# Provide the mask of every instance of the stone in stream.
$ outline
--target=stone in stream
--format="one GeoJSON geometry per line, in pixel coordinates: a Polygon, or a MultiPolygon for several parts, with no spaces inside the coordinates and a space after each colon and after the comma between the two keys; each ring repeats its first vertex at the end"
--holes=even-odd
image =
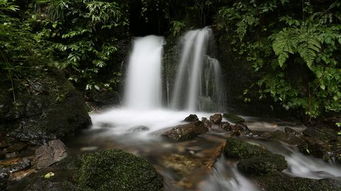
{"type": "Polygon", "coordinates": [[[198,119],[197,115],[193,114],[191,114],[185,118],[184,121],[187,122],[195,122],[199,121],[199,117],[198,119]]]}
{"type": "Polygon", "coordinates": [[[38,169],[45,168],[63,159],[67,156],[66,149],[66,148],[63,142],[59,140],[52,140],[54,141],[50,141],[47,145],[44,145],[38,148],[35,153],[35,159],[37,162],[37,167],[38,169]]]}
{"type": "Polygon", "coordinates": [[[212,122],[205,117],[202,117],[202,120],[201,120],[204,124],[205,127],[209,129],[211,129],[213,124],[212,123],[212,122]]]}
{"type": "Polygon", "coordinates": [[[278,154],[274,154],[259,146],[247,143],[247,142],[234,138],[229,138],[226,145],[224,149],[224,153],[227,158],[238,159],[241,161],[238,164],[238,169],[242,172],[250,175],[254,175],[265,174],[277,171],[281,171],[287,168],[287,163],[284,157],[278,154]]]}
{"type": "Polygon", "coordinates": [[[222,120],[222,115],[220,114],[215,114],[211,116],[210,117],[210,121],[211,121],[215,124],[220,124],[222,120]]]}
{"type": "Polygon", "coordinates": [[[188,124],[180,125],[169,130],[162,134],[163,136],[168,138],[174,141],[185,141],[190,140],[201,134],[208,132],[208,128],[206,127],[205,126],[203,122],[199,121],[195,122],[193,122],[188,124]]]}

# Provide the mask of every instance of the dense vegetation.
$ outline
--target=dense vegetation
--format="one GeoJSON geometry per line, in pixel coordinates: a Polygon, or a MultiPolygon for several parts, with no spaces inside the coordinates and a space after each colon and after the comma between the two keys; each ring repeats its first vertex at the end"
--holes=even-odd
{"type": "Polygon", "coordinates": [[[294,110],[311,117],[323,116],[329,113],[338,113],[341,109],[341,71],[340,67],[341,57],[341,5],[340,1],[318,0],[304,0],[300,1],[286,0],[254,0],[250,1],[242,0],[235,1],[223,0],[129,0],[34,0],[28,1],[0,0],[0,39],[1,53],[0,72],[12,85],[13,101],[15,101],[15,84],[20,83],[38,67],[46,69],[56,67],[64,71],[71,82],[82,92],[110,90],[119,91],[122,68],[131,37],[153,33],[173,37],[179,36],[184,30],[211,25],[217,32],[220,44],[228,44],[231,48],[227,50],[237,62],[224,64],[246,63],[252,69],[257,81],[244,91],[245,101],[252,101],[249,99],[270,97],[288,110],[294,110]]]}

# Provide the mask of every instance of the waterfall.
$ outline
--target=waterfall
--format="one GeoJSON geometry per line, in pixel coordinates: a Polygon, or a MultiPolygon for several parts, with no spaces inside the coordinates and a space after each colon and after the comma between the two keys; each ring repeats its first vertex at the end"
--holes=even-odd
{"type": "Polygon", "coordinates": [[[125,91],[124,98],[124,105],[129,108],[140,109],[152,109],[161,107],[162,99],[162,88],[161,67],[161,63],[164,40],[163,37],[151,36],[153,35],[141,38],[135,38],[133,45],[133,49],[129,59],[128,71],[127,71],[125,91]]]}
{"type": "Polygon", "coordinates": [[[172,95],[171,106],[173,109],[198,110],[217,110],[222,104],[223,87],[221,83],[220,63],[215,59],[208,56],[208,47],[209,43],[212,38],[212,30],[207,27],[202,29],[189,31],[182,37],[180,41],[182,49],[180,57],[172,95]]]}

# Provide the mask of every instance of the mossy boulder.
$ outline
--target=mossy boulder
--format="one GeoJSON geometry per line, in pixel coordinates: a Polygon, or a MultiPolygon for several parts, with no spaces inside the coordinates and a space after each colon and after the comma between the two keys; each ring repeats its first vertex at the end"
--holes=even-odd
{"type": "Polygon", "coordinates": [[[163,189],[163,178],[160,176],[149,162],[132,154],[127,153],[120,150],[108,150],[106,151],[97,152],[84,155],[81,160],[81,167],[79,171],[79,186],[81,190],[112,191],[159,191],[163,189]]]}
{"type": "Polygon", "coordinates": [[[92,123],[85,107],[82,95],[77,91],[61,72],[54,69],[48,69],[38,69],[35,71],[24,80],[14,81],[14,92],[10,91],[11,87],[8,79],[0,79],[0,132],[5,132],[10,136],[23,141],[28,141],[34,144],[42,144],[53,139],[62,139],[74,135],[81,129],[88,127],[92,123]]]}
{"type": "Polygon", "coordinates": [[[227,138],[227,143],[224,149],[224,153],[227,158],[238,159],[246,159],[257,156],[261,156],[265,154],[268,154],[269,152],[263,148],[259,146],[251,144],[236,138],[229,138],[228,140],[227,138]]]}
{"type": "Polygon", "coordinates": [[[238,159],[240,160],[238,164],[238,169],[242,172],[249,175],[256,175],[267,174],[273,172],[281,171],[287,168],[287,163],[284,157],[278,154],[274,154],[259,146],[251,144],[241,140],[234,138],[229,138],[226,145],[224,149],[224,153],[226,157],[234,159],[238,159]]]}
{"type": "Polygon", "coordinates": [[[273,173],[263,176],[255,176],[254,178],[260,188],[267,191],[340,191],[341,189],[340,185],[337,185],[336,181],[330,180],[318,180],[310,179],[295,177],[291,177],[282,173],[278,172],[274,173],[273,173]]]}
{"type": "Polygon", "coordinates": [[[284,157],[280,155],[274,154],[265,154],[265,155],[253,157],[248,159],[243,159],[239,161],[238,165],[238,169],[245,174],[259,175],[266,174],[274,172],[280,172],[287,168],[288,166],[286,161],[284,157]]]}

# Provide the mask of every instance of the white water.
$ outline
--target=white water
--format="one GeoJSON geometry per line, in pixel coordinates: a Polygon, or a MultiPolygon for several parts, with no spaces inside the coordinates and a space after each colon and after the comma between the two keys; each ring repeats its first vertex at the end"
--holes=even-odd
{"type": "Polygon", "coordinates": [[[214,169],[212,173],[205,182],[202,183],[199,187],[200,187],[199,191],[258,191],[257,187],[251,182],[246,178],[238,172],[236,166],[226,164],[224,157],[221,157],[216,163],[214,167],[214,169]]]}
{"type": "Polygon", "coordinates": [[[341,167],[334,164],[327,163],[323,160],[305,156],[303,154],[299,153],[295,151],[288,155],[284,155],[289,167],[285,172],[290,175],[300,177],[308,178],[313,179],[317,179],[334,178],[341,179],[341,167]]]}
{"type": "Polygon", "coordinates": [[[211,58],[207,55],[207,51],[210,39],[212,38],[212,33],[211,29],[207,27],[199,30],[194,30],[187,32],[181,40],[182,52],[178,66],[172,97],[171,106],[174,109],[183,109],[191,111],[210,109],[213,110],[217,110],[222,101],[221,96],[223,88],[221,84],[220,64],[216,59],[211,58]],[[215,108],[207,108],[206,105],[215,105],[215,108]],[[214,67],[214,69],[210,71],[210,67],[214,67]]]}
{"type": "Polygon", "coordinates": [[[162,89],[161,66],[162,53],[164,41],[162,37],[154,36],[146,36],[148,37],[139,38],[135,39],[132,52],[130,56],[128,70],[127,74],[124,101],[124,105],[129,108],[142,109],[153,109],[161,107],[162,89]]]}

